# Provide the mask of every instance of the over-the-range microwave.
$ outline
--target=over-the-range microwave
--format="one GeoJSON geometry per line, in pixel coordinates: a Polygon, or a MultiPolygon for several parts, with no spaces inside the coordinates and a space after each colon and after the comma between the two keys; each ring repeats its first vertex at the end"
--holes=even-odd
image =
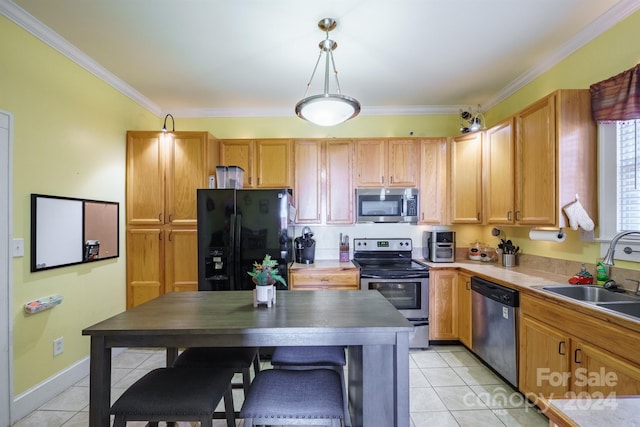
{"type": "Polygon", "coordinates": [[[356,188],[356,218],[358,223],[418,223],[418,212],[419,200],[417,188],[356,188]]]}

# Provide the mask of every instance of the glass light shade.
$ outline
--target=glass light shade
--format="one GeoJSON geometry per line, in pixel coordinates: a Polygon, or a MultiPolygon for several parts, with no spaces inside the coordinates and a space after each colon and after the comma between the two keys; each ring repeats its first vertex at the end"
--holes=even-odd
{"type": "Polygon", "coordinates": [[[361,108],[360,103],[356,100],[348,96],[337,94],[322,94],[308,97],[298,102],[295,107],[295,112],[301,118],[320,126],[333,126],[357,116],[361,108]]]}

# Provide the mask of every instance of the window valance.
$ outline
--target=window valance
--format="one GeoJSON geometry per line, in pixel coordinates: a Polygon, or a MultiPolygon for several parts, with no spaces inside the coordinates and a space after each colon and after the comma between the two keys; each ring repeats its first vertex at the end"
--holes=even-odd
{"type": "Polygon", "coordinates": [[[599,121],[622,120],[627,120],[640,119],[640,63],[634,67],[610,78],[594,84],[590,86],[592,105],[592,113],[594,120],[599,121]]]}

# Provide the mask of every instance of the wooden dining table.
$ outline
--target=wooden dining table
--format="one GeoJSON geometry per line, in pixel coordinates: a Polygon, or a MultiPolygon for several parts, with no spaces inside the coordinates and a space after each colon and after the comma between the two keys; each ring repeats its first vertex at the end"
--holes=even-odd
{"type": "Polygon", "coordinates": [[[100,322],[83,330],[82,334],[90,337],[90,427],[109,427],[112,348],[151,347],[166,348],[168,366],[175,359],[179,348],[194,347],[223,347],[254,346],[258,347],[343,345],[348,347],[348,393],[352,426],[409,427],[409,336],[414,327],[377,291],[323,291],[278,291],[275,305],[269,308],[262,304],[254,308],[252,291],[213,291],[169,293],[100,322]]]}

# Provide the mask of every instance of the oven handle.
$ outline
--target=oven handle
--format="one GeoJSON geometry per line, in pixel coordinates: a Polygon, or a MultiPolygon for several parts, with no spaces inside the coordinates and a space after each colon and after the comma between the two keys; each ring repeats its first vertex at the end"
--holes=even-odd
{"type": "Polygon", "coordinates": [[[396,277],[370,274],[361,275],[361,278],[366,279],[380,279],[399,280],[404,279],[425,278],[429,278],[429,274],[419,273],[415,273],[413,274],[404,274],[400,276],[396,277]]]}

